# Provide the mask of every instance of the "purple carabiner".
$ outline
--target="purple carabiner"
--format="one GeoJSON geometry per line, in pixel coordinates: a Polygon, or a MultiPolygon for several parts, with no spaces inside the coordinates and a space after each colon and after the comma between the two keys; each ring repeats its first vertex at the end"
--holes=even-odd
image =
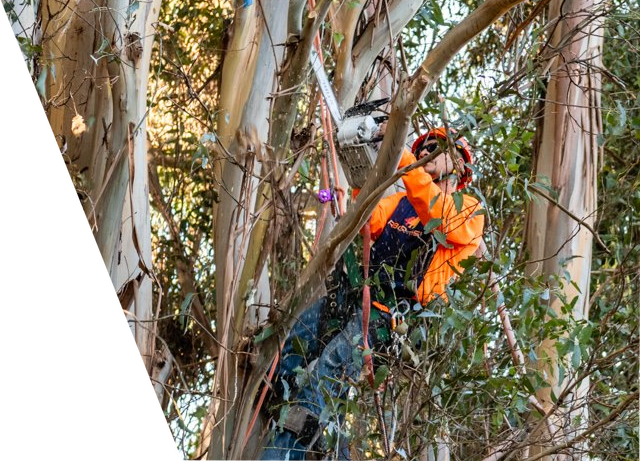
{"type": "Polygon", "coordinates": [[[318,198],[321,203],[326,203],[331,201],[333,197],[332,196],[331,191],[327,189],[320,189],[318,193],[318,198]]]}

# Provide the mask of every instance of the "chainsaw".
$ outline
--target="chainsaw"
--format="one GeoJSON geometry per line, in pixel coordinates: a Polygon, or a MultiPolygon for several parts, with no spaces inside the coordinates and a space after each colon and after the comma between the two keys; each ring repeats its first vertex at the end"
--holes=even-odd
{"type": "Polygon", "coordinates": [[[385,116],[372,116],[371,114],[381,106],[388,102],[389,98],[380,99],[366,102],[352,107],[342,114],[336,97],[317,52],[312,48],[311,59],[312,67],[322,94],[336,128],[337,150],[339,160],[342,165],[349,184],[352,188],[360,188],[364,185],[369,173],[375,162],[376,156],[376,150],[374,144],[382,139],[378,134],[381,123],[389,118],[385,116]]]}

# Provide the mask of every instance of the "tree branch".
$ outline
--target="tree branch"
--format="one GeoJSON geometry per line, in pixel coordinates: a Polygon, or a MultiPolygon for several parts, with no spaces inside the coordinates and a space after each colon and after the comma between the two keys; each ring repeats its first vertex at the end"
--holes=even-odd
{"type": "Polygon", "coordinates": [[[599,235],[593,228],[593,227],[586,223],[587,217],[583,218],[578,217],[564,206],[547,194],[535,186],[531,185],[530,184],[529,188],[542,197],[546,199],[578,223],[578,225],[583,226],[590,231],[598,243],[604,250],[607,254],[611,255],[610,251],[603,241],[601,239],[599,235]]]}
{"type": "Polygon", "coordinates": [[[629,396],[619,405],[604,418],[583,432],[573,439],[562,444],[550,448],[541,452],[534,456],[526,459],[528,461],[536,461],[549,455],[553,454],[570,447],[585,440],[589,436],[615,419],[629,406],[638,400],[639,395],[639,391],[636,391],[629,396]]]}
{"type": "Polygon", "coordinates": [[[204,304],[197,289],[197,285],[191,270],[194,266],[193,262],[187,255],[186,249],[180,237],[178,228],[170,211],[170,207],[164,201],[157,173],[157,168],[152,158],[149,164],[149,178],[150,194],[156,203],[156,207],[164,218],[169,228],[170,232],[180,251],[180,255],[176,263],[176,268],[181,288],[182,293],[185,297],[190,293],[194,294],[191,301],[196,322],[202,332],[204,342],[208,346],[209,352],[213,358],[218,357],[218,346],[215,340],[215,335],[211,328],[211,322],[206,316],[204,309],[204,304]],[[183,260],[183,256],[187,261],[183,260]]]}
{"type": "Polygon", "coordinates": [[[366,29],[353,46],[353,76],[349,79],[345,79],[345,84],[339,101],[347,106],[353,104],[356,94],[375,59],[389,42],[390,25],[396,37],[413,17],[424,2],[420,0],[395,0],[390,4],[387,16],[388,20],[378,22],[373,19],[368,23],[366,29]]]}

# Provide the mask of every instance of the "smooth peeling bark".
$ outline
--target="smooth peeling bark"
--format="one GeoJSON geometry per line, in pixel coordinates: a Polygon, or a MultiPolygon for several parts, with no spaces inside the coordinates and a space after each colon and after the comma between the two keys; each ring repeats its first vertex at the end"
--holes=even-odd
{"type": "MultiPolygon", "coordinates": [[[[216,122],[216,135],[218,140],[223,146],[228,148],[234,138],[255,71],[255,64],[258,45],[254,39],[262,34],[258,29],[259,8],[254,2],[245,6],[243,1],[236,1],[229,43],[227,48],[224,52],[224,61],[222,67],[222,74],[220,82],[218,106],[219,110],[216,122]]],[[[216,159],[213,164],[215,178],[222,178],[222,171],[225,164],[224,159],[227,153],[221,149],[215,149],[216,159]]],[[[218,206],[214,204],[214,217],[218,206]]]]}
{"type": "MultiPolygon", "coordinates": [[[[236,208],[241,197],[242,173],[241,169],[231,163],[226,157],[230,152],[240,157],[239,148],[234,145],[234,139],[238,131],[242,111],[254,80],[254,71],[259,54],[258,49],[263,33],[262,24],[256,4],[248,6],[237,6],[232,27],[232,38],[224,60],[219,94],[219,114],[217,122],[217,135],[220,142],[227,149],[218,152],[218,157],[214,163],[214,176],[220,183],[220,202],[214,206],[214,246],[216,258],[216,284],[226,290],[217,290],[218,296],[217,305],[222,307],[229,304],[228,297],[232,295],[229,291],[234,265],[227,265],[235,259],[233,255],[229,256],[230,244],[236,240],[233,236],[233,222],[237,212],[236,208]]],[[[228,308],[218,308],[216,325],[225,325],[228,314],[228,308]]],[[[233,158],[234,161],[243,161],[243,158],[233,158]]]]}
{"type": "Polygon", "coordinates": [[[412,19],[423,4],[423,0],[396,0],[388,3],[388,17],[383,8],[377,23],[372,18],[365,30],[354,45],[349,57],[349,62],[344,64],[345,68],[349,67],[351,72],[343,71],[344,76],[337,70],[336,74],[341,78],[339,88],[339,100],[348,107],[354,104],[356,96],[364,80],[367,73],[373,64],[377,56],[387,47],[391,45],[391,36],[394,42],[407,24],[412,19]]]}
{"type": "MultiPolygon", "coordinates": [[[[79,275],[72,286],[73,292],[68,289],[70,281],[60,264],[49,257],[43,259],[44,273],[51,274],[53,285],[59,293],[65,293],[68,300],[83,298],[88,292],[90,255],[88,237],[93,235],[97,215],[93,207],[104,185],[105,177],[114,156],[108,151],[113,115],[106,58],[95,61],[90,57],[94,50],[86,44],[101,43],[99,16],[92,12],[96,4],[90,2],[79,2],[67,8],[61,2],[50,1],[43,5],[43,11],[52,13],[43,15],[43,54],[53,57],[56,79],[51,72],[48,76],[48,93],[52,98],[43,132],[44,143],[43,170],[44,180],[42,214],[42,248],[55,253],[58,258],[65,259],[78,239],[71,266],[73,275],[79,275]],[[95,117],[94,126],[77,136],[72,131],[72,119],[79,114],[86,122],[95,117]],[[99,87],[91,82],[101,82],[99,87]]],[[[86,322],[72,319],[76,314],[86,319],[97,303],[93,302],[80,305],[68,315],[54,313],[54,322],[41,321],[38,327],[38,349],[47,353],[50,363],[72,364],[80,356],[81,340],[86,334],[86,322]]],[[[56,371],[55,377],[61,395],[72,397],[76,375],[68,370],[56,371]]]]}
{"type": "Polygon", "coordinates": [[[345,86],[348,85],[349,80],[353,78],[353,47],[356,31],[356,27],[366,2],[361,2],[356,6],[345,10],[343,4],[333,5],[329,13],[330,22],[333,34],[341,34],[342,39],[339,45],[334,45],[336,62],[333,81],[333,84],[336,89],[336,96],[340,105],[344,109],[350,107],[349,101],[342,98],[345,86]]]}
{"type": "MultiPolygon", "coordinates": [[[[263,144],[267,141],[269,129],[270,94],[275,90],[276,74],[282,59],[282,47],[277,46],[286,39],[286,5],[276,2],[263,2],[256,22],[250,25],[254,34],[249,41],[257,48],[251,54],[252,61],[247,67],[256,71],[254,77],[243,79],[247,84],[242,110],[230,107],[222,110],[236,110],[237,129],[228,150],[236,162],[226,162],[221,170],[221,181],[223,185],[215,221],[215,250],[217,258],[217,337],[221,345],[214,384],[214,401],[210,409],[211,423],[204,436],[210,441],[208,456],[214,459],[239,458],[244,447],[244,438],[238,435],[238,427],[246,427],[246,423],[237,420],[236,414],[241,411],[242,387],[245,363],[238,363],[236,351],[242,338],[246,308],[245,296],[250,279],[260,279],[260,273],[256,274],[256,265],[264,236],[264,217],[259,217],[257,223],[253,213],[262,207],[263,197],[258,195],[258,174],[261,170],[259,160],[266,159],[263,144]]],[[[222,80],[222,91],[238,92],[238,78],[222,80]]],[[[269,300],[267,292],[257,294],[260,299],[269,300]]],[[[233,31],[246,37],[246,31],[233,31]]],[[[245,27],[244,23],[238,23],[237,27],[245,27]]],[[[230,65],[238,64],[234,58],[230,65]]],[[[262,171],[266,175],[263,164],[262,171]]]]}
{"type": "Polygon", "coordinates": [[[164,400],[164,385],[172,369],[170,355],[156,339],[155,328],[151,322],[154,317],[151,271],[151,234],[144,111],[146,107],[147,83],[154,31],[152,24],[157,18],[159,2],[145,4],[142,16],[147,18],[143,35],[142,50],[135,69],[135,84],[130,95],[141,109],[138,115],[140,122],[127,148],[129,173],[121,227],[121,250],[116,269],[117,274],[116,287],[124,287],[131,293],[130,302],[120,304],[119,324],[113,326],[108,339],[113,343],[100,367],[102,373],[94,385],[88,427],[83,433],[78,459],[121,459],[124,452],[130,460],[151,460],[160,425],[158,422],[164,400]]]}
{"type": "Polygon", "coordinates": [[[154,36],[153,23],[158,20],[160,0],[140,4],[136,12],[130,11],[128,1],[104,1],[97,9],[95,2],[83,1],[72,3],[45,1],[40,5],[43,21],[43,61],[50,66],[47,76],[47,113],[52,129],[60,144],[66,146],[65,159],[76,187],[85,197],[83,205],[116,291],[127,294],[126,310],[139,348],[150,374],[155,346],[153,329],[150,322],[152,318],[152,285],[148,273],[151,267],[151,251],[146,154],[146,97],[152,44],[154,36]],[[86,130],[73,133],[72,120],[79,115],[85,121],[86,130]]]}
{"type": "MultiPolygon", "coordinates": [[[[592,227],[596,219],[597,189],[597,162],[599,149],[596,136],[602,131],[600,112],[600,76],[596,69],[600,67],[603,41],[600,21],[585,21],[598,6],[599,2],[591,0],[562,1],[551,2],[549,16],[551,21],[559,21],[551,41],[552,46],[559,47],[559,54],[552,58],[549,83],[547,88],[540,148],[537,153],[536,178],[539,182],[546,178],[558,195],[557,200],[566,209],[592,227]]],[[[527,246],[532,263],[527,268],[528,275],[548,277],[570,275],[557,288],[561,290],[568,301],[578,297],[570,316],[578,320],[588,318],[588,302],[593,240],[591,232],[562,210],[546,199],[532,201],[528,215],[527,246]]],[[[539,390],[537,397],[547,410],[553,407],[552,394],[559,395],[568,382],[559,382],[558,375],[559,358],[553,340],[544,340],[537,353],[540,358],[538,365],[546,375],[552,387],[539,390]]],[[[578,409],[568,414],[562,410],[555,416],[560,424],[565,417],[573,422],[565,427],[571,431],[566,436],[574,437],[587,422],[586,410],[580,408],[586,395],[588,383],[586,379],[578,388],[568,406],[577,405],[578,409]]],[[[559,319],[568,316],[562,312],[563,302],[553,295],[550,300],[550,307],[559,319]]],[[[532,447],[531,454],[535,455],[547,447],[532,447]]]]}

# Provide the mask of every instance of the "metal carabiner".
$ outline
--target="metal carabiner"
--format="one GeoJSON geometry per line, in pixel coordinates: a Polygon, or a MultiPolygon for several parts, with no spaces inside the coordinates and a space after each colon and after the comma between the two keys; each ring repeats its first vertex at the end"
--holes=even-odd
{"type": "Polygon", "coordinates": [[[397,303],[396,308],[396,312],[403,317],[407,315],[411,310],[411,306],[410,302],[406,299],[402,299],[397,303]]]}
{"type": "MultiPolygon", "coordinates": [[[[402,299],[396,305],[391,314],[391,325],[393,331],[397,330],[398,326],[404,323],[405,319],[405,315],[409,313],[411,309],[411,305],[406,299],[402,299]]],[[[400,334],[406,333],[406,327],[401,329],[400,334]]]]}

